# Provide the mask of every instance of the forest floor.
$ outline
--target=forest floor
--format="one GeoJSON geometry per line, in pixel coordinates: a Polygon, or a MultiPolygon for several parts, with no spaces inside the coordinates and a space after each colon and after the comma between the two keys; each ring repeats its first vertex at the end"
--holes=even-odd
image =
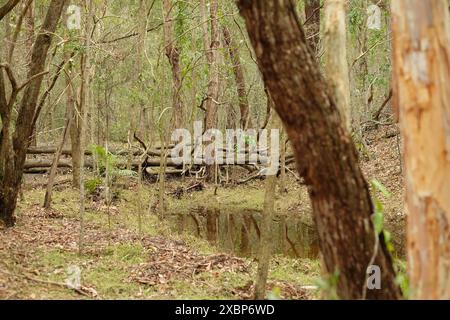
{"type": "MultiPolygon", "coordinates": [[[[70,189],[70,175],[61,175],[55,187],[52,210],[41,209],[47,177],[42,175],[26,176],[22,196],[19,202],[17,225],[12,229],[0,230],[0,299],[251,299],[257,264],[253,254],[256,250],[252,247],[244,252],[235,249],[242,246],[241,224],[245,225],[245,217],[230,224],[230,217],[245,212],[250,212],[258,218],[264,199],[264,181],[255,180],[244,185],[214,188],[208,187],[196,191],[179,193],[195,183],[194,179],[168,180],[166,189],[167,207],[167,219],[158,220],[158,185],[147,183],[139,193],[137,183],[130,179],[119,179],[114,190],[116,198],[109,210],[93,193],[87,197],[84,219],[82,254],[79,254],[80,224],[78,191],[70,189]],[[203,208],[226,216],[226,220],[215,221],[228,221],[228,231],[221,235],[220,224],[212,228],[216,236],[212,240],[203,208]],[[72,274],[77,269],[81,271],[81,286],[71,285],[78,278],[72,274]],[[138,225],[140,207],[142,214],[140,233],[138,225]],[[232,242],[228,246],[220,245],[228,239],[232,242]],[[206,221],[204,226],[199,220],[206,221]]],[[[281,249],[272,257],[269,278],[269,289],[272,298],[296,299],[319,299],[322,292],[309,287],[322,284],[319,259],[301,245],[313,246],[315,241],[308,238],[295,238],[297,233],[302,233],[301,225],[312,226],[310,206],[305,186],[298,184],[293,175],[288,174],[288,193],[276,194],[276,212],[287,215],[289,247],[283,237],[281,249]],[[291,219],[300,219],[302,223],[296,224],[291,219]]],[[[367,180],[377,179],[391,192],[391,197],[381,199],[385,208],[386,227],[393,233],[394,244],[400,256],[403,255],[404,234],[403,191],[396,130],[393,126],[374,131],[366,136],[367,148],[361,147],[361,164],[367,180]]],[[[250,242],[257,242],[257,227],[247,231],[250,242]]]]}

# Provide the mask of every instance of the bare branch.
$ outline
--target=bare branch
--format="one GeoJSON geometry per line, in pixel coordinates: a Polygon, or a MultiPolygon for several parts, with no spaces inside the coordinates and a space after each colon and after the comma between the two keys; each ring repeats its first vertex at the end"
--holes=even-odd
{"type": "Polygon", "coordinates": [[[15,45],[22,26],[23,20],[33,0],[27,0],[23,9],[16,24],[16,27],[14,31],[13,36],[11,40],[11,45],[9,49],[7,60],[10,64],[12,59],[13,53],[15,49],[15,45]]]}
{"type": "MultiPolygon", "coordinates": [[[[63,69],[68,61],[68,60],[63,59],[57,67],[57,70],[53,77],[49,86],[42,96],[35,111],[33,119],[33,124],[35,124],[40,113],[43,107],[45,102],[51,91],[54,87],[63,69]]],[[[70,59],[74,58],[75,53],[73,51],[71,55],[70,54],[70,59]]]]}
{"type": "Polygon", "coordinates": [[[50,72],[48,71],[44,71],[39,73],[35,75],[34,75],[27,80],[18,87],[17,86],[17,91],[19,91],[26,87],[28,84],[37,78],[42,76],[50,72]]]}
{"type": "MultiPolygon", "coordinates": [[[[126,39],[136,36],[140,33],[137,32],[134,32],[129,34],[110,40],[103,40],[99,42],[101,43],[111,43],[126,39]]],[[[147,33],[159,29],[163,24],[164,23],[159,23],[159,24],[146,30],[147,33]]]]}
{"type": "Polygon", "coordinates": [[[7,63],[0,63],[0,68],[4,68],[8,76],[10,83],[11,83],[12,91],[16,91],[17,89],[17,81],[14,75],[10,65],[7,63]]]}
{"type": "Polygon", "coordinates": [[[5,116],[6,118],[7,109],[7,105],[6,92],[4,82],[3,70],[0,67],[0,115],[3,123],[5,116]]]}

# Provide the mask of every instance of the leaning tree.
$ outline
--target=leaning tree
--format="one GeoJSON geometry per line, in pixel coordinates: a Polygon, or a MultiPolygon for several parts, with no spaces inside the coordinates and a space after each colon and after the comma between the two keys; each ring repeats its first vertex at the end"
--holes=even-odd
{"type": "Polygon", "coordinates": [[[38,114],[40,110],[37,103],[43,78],[47,55],[53,35],[56,30],[66,0],[52,0],[49,5],[45,19],[34,43],[28,73],[27,80],[21,84],[17,82],[14,71],[7,63],[0,63],[0,113],[2,126],[0,136],[0,218],[6,226],[13,226],[15,222],[14,213],[17,203],[17,199],[23,174],[23,169],[28,148],[38,114]],[[24,90],[23,95],[17,109],[17,120],[13,124],[13,110],[20,90],[24,90]],[[11,85],[11,93],[7,96],[5,72],[11,85]]]}
{"type": "Polygon", "coordinates": [[[401,293],[395,282],[395,274],[391,258],[386,248],[382,234],[376,235],[371,217],[374,211],[369,189],[358,164],[357,153],[351,138],[344,125],[333,95],[321,73],[313,52],[308,44],[292,0],[238,0],[238,5],[245,22],[265,83],[275,104],[275,108],[283,122],[293,146],[298,170],[308,187],[313,209],[314,219],[318,229],[321,249],[326,270],[330,273],[339,272],[337,292],[340,297],[346,299],[356,299],[364,297],[368,265],[372,262],[380,267],[382,286],[381,290],[368,290],[366,297],[372,299],[400,299],[401,293]]]}

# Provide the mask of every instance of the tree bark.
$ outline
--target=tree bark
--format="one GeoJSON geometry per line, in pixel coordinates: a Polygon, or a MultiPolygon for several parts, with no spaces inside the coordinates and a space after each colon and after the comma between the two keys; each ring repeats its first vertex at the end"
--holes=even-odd
{"type": "Polygon", "coordinates": [[[398,0],[391,2],[393,25],[393,72],[394,94],[399,112],[401,133],[404,140],[403,150],[404,154],[406,207],[408,215],[407,236],[408,266],[412,298],[421,299],[450,299],[450,231],[449,227],[450,215],[450,97],[450,27],[446,0],[398,0]]]}
{"type": "Polygon", "coordinates": [[[9,0],[9,1],[5,3],[1,8],[0,6],[0,21],[11,11],[13,10],[16,5],[21,1],[19,0],[9,0]]]}
{"type": "MultiPolygon", "coordinates": [[[[247,29],[258,60],[258,64],[277,111],[284,123],[295,153],[298,171],[307,184],[320,240],[320,247],[324,257],[325,269],[330,273],[339,272],[337,292],[341,299],[361,299],[366,284],[367,268],[372,256],[375,242],[375,233],[371,218],[373,211],[373,207],[368,186],[358,165],[357,153],[350,137],[344,127],[334,98],[320,72],[319,66],[307,43],[305,35],[291,0],[252,1],[248,0],[239,0],[238,5],[245,20],[247,29]]],[[[382,286],[381,290],[368,290],[367,299],[400,299],[400,291],[395,282],[395,274],[390,256],[386,248],[383,237],[380,235],[380,245],[376,254],[375,264],[380,267],[382,286]]]]}
{"type": "Polygon", "coordinates": [[[61,140],[60,144],[56,150],[50,172],[45,194],[43,207],[48,210],[51,206],[53,188],[59,162],[60,157],[62,153],[63,148],[68,136],[71,119],[72,118],[71,113],[71,109],[67,110],[66,122],[61,140]]]}
{"type": "Polygon", "coordinates": [[[183,115],[184,109],[181,94],[182,80],[181,82],[180,55],[180,51],[176,44],[176,40],[174,36],[174,31],[171,13],[174,7],[171,0],[164,0],[163,6],[164,14],[164,23],[163,25],[164,29],[165,53],[171,66],[172,72],[172,96],[173,94],[172,105],[174,118],[173,124],[174,128],[181,128],[183,124],[183,115]]]}
{"type": "MultiPolygon", "coordinates": [[[[218,49],[220,42],[218,24],[218,0],[211,0],[210,5],[211,31],[211,39],[209,49],[207,52],[207,56],[209,68],[209,78],[207,96],[205,103],[206,114],[205,117],[205,130],[216,128],[217,124],[218,94],[219,96],[219,74],[218,53],[218,49]]],[[[206,179],[210,182],[214,181],[215,171],[215,165],[206,165],[206,179]]]]}
{"type": "Polygon", "coordinates": [[[81,79],[79,104],[75,103],[74,105],[76,110],[73,114],[74,119],[72,120],[71,129],[72,156],[73,164],[73,185],[76,189],[82,187],[81,185],[82,173],[84,157],[84,150],[86,146],[87,126],[87,117],[89,112],[90,102],[89,96],[90,76],[90,55],[92,22],[92,0],[88,0],[86,3],[86,20],[83,34],[84,36],[84,51],[80,58],[81,79]]]}
{"type": "Polygon", "coordinates": [[[51,41],[61,15],[65,0],[52,0],[49,5],[48,10],[39,34],[36,38],[33,48],[30,65],[27,78],[31,80],[26,87],[20,104],[14,133],[11,138],[7,135],[3,137],[11,141],[4,150],[2,145],[0,157],[4,159],[1,161],[0,176],[0,218],[6,226],[10,227],[14,225],[15,221],[14,213],[17,203],[17,199],[18,193],[22,179],[23,169],[30,138],[33,132],[34,122],[29,120],[35,117],[37,101],[40,91],[43,76],[35,76],[43,73],[48,51],[51,44],[51,41]]]}
{"type": "Polygon", "coordinates": [[[243,67],[240,60],[239,50],[236,44],[233,40],[230,33],[229,28],[223,25],[223,30],[224,40],[227,47],[231,62],[235,79],[238,97],[239,101],[240,115],[240,127],[244,130],[252,126],[251,121],[249,110],[249,104],[247,96],[246,85],[243,67]]]}
{"type": "MultiPolygon", "coordinates": [[[[26,42],[29,52],[31,52],[34,41],[35,35],[35,4],[33,0],[30,0],[29,5],[27,2],[28,8],[25,14],[25,18],[26,34],[27,40],[26,42]]],[[[35,146],[37,146],[37,125],[35,124],[32,135],[30,145],[35,146]]],[[[29,61],[30,57],[31,56],[27,55],[27,61],[29,61]]]]}
{"type": "Polygon", "coordinates": [[[342,117],[343,122],[347,130],[351,131],[350,87],[349,82],[349,74],[347,58],[347,51],[346,47],[347,43],[346,18],[346,0],[325,0],[325,15],[324,40],[323,38],[324,48],[325,74],[332,90],[338,108],[342,117]]]}

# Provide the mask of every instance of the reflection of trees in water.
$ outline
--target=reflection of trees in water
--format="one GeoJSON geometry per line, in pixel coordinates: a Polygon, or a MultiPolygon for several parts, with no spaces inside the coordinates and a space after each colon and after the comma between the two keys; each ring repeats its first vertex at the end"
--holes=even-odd
{"type": "MultiPolygon", "coordinates": [[[[177,218],[178,222],[177,232],[188,232],[205,239],[212,244],[216,245],[227,251],[236,253],[241,256],[254,256],[258,251],[260,236],[260,222],[261,216],[260,212],[243,212],[239,213],[221,212],[218,209],[210,210],[203,208],[199,208],[190,211],[188,214],[179,214],[177,218]]],[[[297,217],[291,217],[284,215],[279,215],[273,218],[273,235],[274,253],[293,257],[308,258],[317,258],[319,249],[317,233],[315,227],[297,217]]]]}

